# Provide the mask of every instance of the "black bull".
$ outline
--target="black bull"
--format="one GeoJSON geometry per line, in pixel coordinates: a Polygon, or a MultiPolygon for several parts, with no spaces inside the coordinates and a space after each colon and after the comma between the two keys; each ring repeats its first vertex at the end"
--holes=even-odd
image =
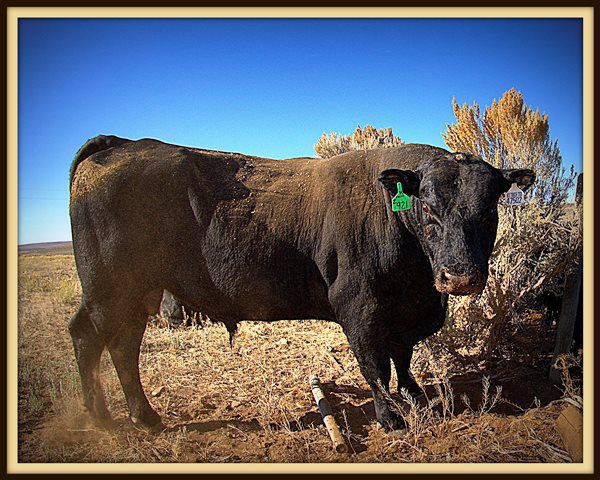
{"type": "Polygon", "coordinates": [[[149,314],[156,314],[164,288],[233,332],[241,320],[322,319],[340,323],[372,392],[378,421],[388,430],[402,425],[386,399],[393,361],[400,386],[415,394],[420,391],[409,370],[414,345],[441,328],[445,317],[447,294],[469,294],[483,290],[498,223],[497,202],[513,182],[526,189],[535,177],[531,170],[501,171],[473,156],[424,145],[408,145],[392,149],[352,152],[326,160],[305,158],[276,160],[176,146],[149,139],[134,141],[103,135],[88,141],[79,151],[72,165],[70,208],[75,259],[83,290],[81,306],[69,324],[81,379],[85,405],[96,422],[110,421],[97,371],[102,350],[108,347],[135,423],[158,427],[161,419],[148,402],[139,379],[139,349],[149,314]],[[410,211],[392,212],[391,201],[399,181],[413,202],[410,211]]]}

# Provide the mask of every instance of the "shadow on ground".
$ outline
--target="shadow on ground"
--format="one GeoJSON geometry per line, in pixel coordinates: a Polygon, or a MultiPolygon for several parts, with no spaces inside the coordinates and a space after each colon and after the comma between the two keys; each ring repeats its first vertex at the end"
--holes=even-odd
{"type": "MultiPolygon", "coordinates": [[[[550,359],[553,346],[553,332],[531,327],[519,335],[515,335],[511,341],[486,362],[486,367],[476,372],[455,375],[449,379],[454,399],[454,415],[461,415],[468,407],[461,398],[466,396],[472,409],[477,411],[482,403],[484,377],[489,379],[488,397],[494,395],[497,387],[501,387],[501,399],[489,412],[497,415],[518,416],[524,414],[528,409],[538,406],[542,407],[563,396],[562,386],[553,384],[549,377],[550,359]]],[[[333,408],[337,421],[344,433],[348,435],[352,450],[357,453],[367,451],[367,439],[376,419],[374,406],[370,390],[356,385],[339,384],[334,381],[322,384],[333,408]]],[[[258,430],[262,427],[256,419],[250,422],[217,420],[197,423],[182,423],[172,428],[173,431],[182,427],[201,432],[217,430],[231,425],[245,431],[258,430]]],[[[271,424],[270,428],[274,430],[288,429],[294,431],[323,426],[323,421],[320,414],[313,408],[283,426],[279,424],[271,424]]],[[[435,384],[426,381],[422,383],[427,398],[432,399],[438,395],[435,384]]],[[[399,405],[406,405],[399,394],[392,392],[392,397],[397,400],[399,405]]],[[[573,372],[577,383],[581,381],[581,372],[573,372]]],[[[426,398],[420,397],[419,403],[425,406],[426,398]]],[[[441,409],[441,405],[435,407],[441,409]]]]}
{"type": "MultiPolygon", "coordinates": [[[[541,362],[536,366],[503,364],[488,368],[480,372],[454,376],[449,380],[454,396],[454,414],[459,415],[468,408],[462,399],[463,395],[467,395],[471,408],[476,409],[481,405],[483,388],[482,383],[485,377],[490,379],[489,395],[494,395],[497,386],[502,388],[501,399],[490,412],[495,414],[517,416],[523,414],[532,407],[546,405],[562,396],[562,388],[553,384],[548,377],[549,362],[541,362]]],[[[323,385],[335,413],[338,423],[343,429],[352,432],[351,441],[353,450],[358,453],[368,449],[364,443],[372,424],[376,419],[374,406],[370,390],[363,389],[348,385],[338,385],[332,381],[323,385]]],[[[318,412],[309,412],[296,420],[299,425],[296,429],[322,425],[322,419],[318,412]]],[[[427,384],[423,386],[427,397],[431,399],[438,394],[434,384],[427,384]]],[[[392,391],[392,398],[396,399],[400,405],[404,403],[399,395],[392,391]]],[[[420,402],[422,406],[426,400],[422,396],[420,402]]]]}
{"type": "Polygon", "coordinates": [[[188,432],[193,431],[204,433],[214,431],[232,426],[244,432],[253,431],[257,431],[261,429],[260,424],[256,418],[250,421],[230,420],[214,420],[203,422],[198,422],[180,423],[167,429],[168,432],[173,432],[185,428],[188,432]]]}

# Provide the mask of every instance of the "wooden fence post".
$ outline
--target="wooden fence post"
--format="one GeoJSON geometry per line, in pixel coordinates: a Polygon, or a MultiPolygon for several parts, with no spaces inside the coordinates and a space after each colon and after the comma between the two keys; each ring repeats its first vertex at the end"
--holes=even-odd
{"type": "MultiPolygon", "coordinates": [[[[581,251],[575,258],[576,266],[570,274],[566,277],[565,281],[561,312],[557,329],[556,340],[553,358],[550,368],[549,376],[553,383],[557,384],[561,383],[561,371],[553,367],[558,356],[570,352],[571,346],[573,339],[573,334],[577,318],[579,303],[583,301],[582,296],[583,256],[581,251]]],[[[579,174],[577,181],[577,187],[575,199],[577,205],[581,205],[583,198],[583,174],[579,174]]]]}

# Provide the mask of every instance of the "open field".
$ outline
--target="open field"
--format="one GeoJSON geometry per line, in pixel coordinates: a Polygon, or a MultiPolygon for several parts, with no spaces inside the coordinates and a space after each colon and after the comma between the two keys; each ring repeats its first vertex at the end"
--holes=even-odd
{"type": "Polygon", "coordinates": [[[72,242],[68,241],[63,242],[50,242],[26,244],[18,246],[18,254],[37,255],[73,255],[73,249],[72,242]]]}
{"type": "Polygon", "coordinates": [[[107,402],[118,426],[108,431],[91,426],[82,408],[79,380],[66,322],[76,310],[81,292],[72,255],[23,255],[19,257],[19,456],[20,462],[565,462],[570,460],[553,425],[563,403],[560,391],[547,382],[548,354],[551,350],[552,332],[541,330],[540,322],[524,326],[523,337],[515,337],[515,354],[509,362],[501,359],[477,370],[451,371],[446,358],[429,359],[427,345],[421,345],[413,363],[413,371],[424,386],[430,401],[412,405],[395,395],[409,425],[403,433],[386,434],[377,426],[370,391],[338,325],[321,321],[244,322],[231,349],[224,326],[210,324],[197,328],[168,329],[162,319],[151,321],[146,332],[140,360],[142,380],[150,401],[162,417],[168,429],[157,436],[135,428],[127,420],[126,402],[106,351],[101,366],[107,402]],[[335,454],[309,390],[309,373],[319,374],[351,450],[348,454],[335,454]],[[435,376],[423,369],[435,362],[435,376]],[[530,349],[529,337],[535,338],[536,349],[530,349]],[[463,395],[471,399],[466,406],[463,395]]]}

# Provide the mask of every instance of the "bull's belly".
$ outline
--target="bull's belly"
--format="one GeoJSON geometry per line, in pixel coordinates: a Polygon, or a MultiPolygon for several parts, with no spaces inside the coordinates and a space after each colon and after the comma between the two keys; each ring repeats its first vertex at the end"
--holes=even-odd
{"type": "MultiPolygon", "coordinates": [[[[217,278],[212,278],[210,283],[201,282],[195,283],[191,289],[179,285],[173,288],[175,295],[215,320],[226,322],[246,320],[267,321],[312,319],[335,320],[326,296],[319,298],[309,295],[298,286],[286,290],[283,286],[271,283],[272,279],[258,275],[244,283],[242,277],[233,284],[229,282],[223,283],[217,278]]],[[[291,282],[289,278],[286,283],[290,286],[291,282]]]]}
{"type": "Polygon", "coordinates": [[[328,288],[314,261],[290,245],[284,245],[267,237],[253,235],[253,231],[237,232],[209,232],[206,236],[196,261],[184,258],[180,267],[176,269],[177,280],[172,287],[180,291],[174,293],[198,308],[202,312],[217,319],[254,320],[270,321],[300,319],[312,319],[335,320],[328,298],[328,288]]]}
{"type": "Polygon", "coordinates": [[[231,314],[245,320],[264,320],[268,321],[289,319],[332,318],[330,310],[326,287],[316,274],[310,271],[309,265],[304,265],[302,271],[294,271],[285,265],[262,258],[255,262],[248,260],[240,263],[216,256],[207,262],[209,273],[214,287],[220,294],[221,299],[220,303],[231,314]]]}

